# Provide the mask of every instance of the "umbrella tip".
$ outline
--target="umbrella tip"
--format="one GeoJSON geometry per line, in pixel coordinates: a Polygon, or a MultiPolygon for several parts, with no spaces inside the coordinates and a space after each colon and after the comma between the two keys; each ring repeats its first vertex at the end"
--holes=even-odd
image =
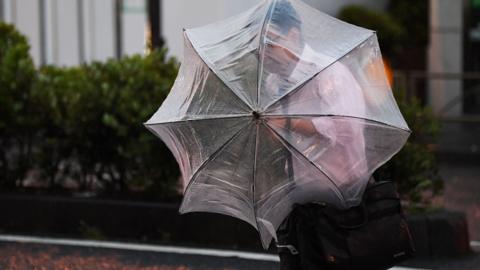
{"type": "Polygon", "coordinates": [[[260,114],[256,111],[252,111],[252,114],[255,120],[258,120],[260,118],[260,114]]]}

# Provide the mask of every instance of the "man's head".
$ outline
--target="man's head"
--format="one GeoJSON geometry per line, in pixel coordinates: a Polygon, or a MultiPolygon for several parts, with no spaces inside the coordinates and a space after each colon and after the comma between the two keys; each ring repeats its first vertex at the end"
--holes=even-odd
{"type": "Polygon", "coordinates": [[[281,33],[283,35],[288,35],[291,30],[300,32],[301,26],[301,22],[298,14],[290,2],[286,0],[279,0],[275,5],[275,13],[272,17],[271,24],[275,25],[281,33]]]}
{"type": "Polygon", "coordinates": [[[285,0],[281,0],[275,3],[274,9],[267,33],[267,46],[265,67],[271,72],[281,75],[288,76],[292,71],[299,59],[295,54],[299,53],[303,50],[304,42],[301,33],[301,21],[299,16],[295,9],[289,1],[285,0]]]}

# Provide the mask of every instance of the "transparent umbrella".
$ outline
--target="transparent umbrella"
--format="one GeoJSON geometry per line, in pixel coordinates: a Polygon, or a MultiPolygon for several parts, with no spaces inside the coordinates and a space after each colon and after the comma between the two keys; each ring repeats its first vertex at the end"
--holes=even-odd
{"type": "Polygon", "coordinates": [[[322,201],[343,208],[358,205],[371,174],[401,149],[409,136],[410,131],[397,106],[386,78],[381,55],[375,32],[339,21],[297,0],[268,0],[241,14],[216,23],[184,31],[184,57],[178,76],[170,93],[156,113],[145,123],[149,130],[161,138],[171,150],[180,166],[184,187],[184,196],[180,212],[206,211],[229,215],[248,222],[258,230],[264,247],[268,247],[277,228],[296,202],[322,201]]]}

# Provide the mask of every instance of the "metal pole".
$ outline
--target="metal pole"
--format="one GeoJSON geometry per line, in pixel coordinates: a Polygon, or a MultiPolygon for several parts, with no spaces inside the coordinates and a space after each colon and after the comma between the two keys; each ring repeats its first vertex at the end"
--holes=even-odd
{"type": "Polygon", "coordinates": [[[79,57],[79,61],[82,65],[85,61],[85,52],[84,45],[85,47],[84,36],[84,13],[82,0],[77,0],[77,19],[78,31],[79,57]]]}
{"type": "Polygon", "coordinates": [[[161,35],[161,4],[160,0],[148,0],[148,16],[150,35],[150,39],[148,43],[150,47],[150,49],[154,49],[159,48],[163,46],[163,41],[161,35]]]}
{"type": "Polygon", "coordinates": [[[114,16],[115,24],[114,22],[115,28],[115,54],[117,59],[121,58],[123,49],[122,46],[122,34],[123,30],[122,23],[122,13],[123,1],[121,0],[115,0],[115,5],[114,16]]]}
{"type": "Polygon", "coordinates": [[[2,0],[0,0],[0,21],[4,21],[4,1],[2,0]]]}
{"type": "Polygon", "coordinates": [[[46,25],[45,4],[45,0],[40,0],[39,3],[39,22],[40,42],[40,65],[44,65],[47,63],[46,32],[46,25]]]}

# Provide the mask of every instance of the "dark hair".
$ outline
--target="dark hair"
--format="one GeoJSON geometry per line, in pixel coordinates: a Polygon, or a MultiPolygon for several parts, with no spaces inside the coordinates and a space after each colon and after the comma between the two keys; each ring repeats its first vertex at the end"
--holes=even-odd
{"type": "Polygon", "coordinates": [[[278,26],[282,34],[286,34],[293,28],[301,29],[301,23],[299,15],[295,9],[288,0],[280,0],[276,2],[274,7],[275,9],[272,18],[272,23],[278,26]]]}

